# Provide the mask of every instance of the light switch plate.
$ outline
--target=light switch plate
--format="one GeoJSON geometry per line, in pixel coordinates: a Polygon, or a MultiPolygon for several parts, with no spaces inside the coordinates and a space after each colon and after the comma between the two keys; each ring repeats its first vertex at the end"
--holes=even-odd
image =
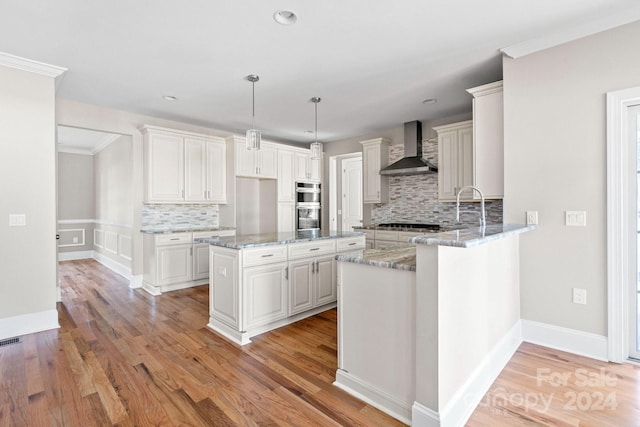
{"type": "Polygon", "coordinates": [[[586,289],[574,288],[573,289],[573,303],[586,305],[587,303],[587,293],[586,289]]]}
{"type": "Polygon", "coordinates": [[[526,211],[526,225],[537,225],[538,223],[538,212],[536,211],[526,211]]]}
{"type": "Polygon", "coordinates": [[[565,211],[565,226],[586,226],[586,211],[565,211]]]}
{"type": "Polygon", "coordinates": [[[26,215],[24,214],[10,214],[9,217],[9,226],[25,226],[26,224],[26,215]]]}

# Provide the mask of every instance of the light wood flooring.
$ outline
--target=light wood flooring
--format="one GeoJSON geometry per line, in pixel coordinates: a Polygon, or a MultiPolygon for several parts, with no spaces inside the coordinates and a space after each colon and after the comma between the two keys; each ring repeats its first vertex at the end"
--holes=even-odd
{"type": "MultiPolygon", "coordinates": [[[[0,347],[0,426],[161,426],[184,425],[192,426],[281,425],[306,426],[393,426],[402,424],[332,385],[337,365],[336,332],[336,311],[332,310],[254,338],[253,343],[243,347],[236,346],[205,327],[208,319],[208,287],[203,286],[152,297],[140,289],[131,290],[124,279],[92,260],[59,263],[63,300],[58,306],[61,329],[24,336],[24,343],[0,347]]],[[[634,366],[607,364],[524,343],[487,394],[468,422],[468,426],[640,426],[640,371],[634,366]],[[616,378],[615,384],[581,388],[576,385],[578,369],[598,373],[601,367],[616,378]],[[549,378],[569,372],[572,376],[566,386],[554,387],[537,374],[540,368],[549,378]],[[603,400],[603,410],[593,409],[598,391],[608,398],[613,392],[615,399],[603,400]],[[531,406],[535,393],[546,398],[536,407],[531,406]],[[572,410],[570,392],[576,392],[576,410],[572,410]],[[585,389],[590,395],[591,407],[581,411],[586,404],[585,389]]]]}

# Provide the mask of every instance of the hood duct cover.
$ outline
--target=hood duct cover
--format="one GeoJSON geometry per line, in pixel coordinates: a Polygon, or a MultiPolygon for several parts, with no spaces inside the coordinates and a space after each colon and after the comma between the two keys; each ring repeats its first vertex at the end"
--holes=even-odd
{"type": "Polygon", "coordinates": [[[394,176],[413,175],[431,173],[437,172],[437,167],[422,157],[422,124],[418,121],[404,123],[404,157],[392,164],[380,170],[380,175],[394,176]]]}

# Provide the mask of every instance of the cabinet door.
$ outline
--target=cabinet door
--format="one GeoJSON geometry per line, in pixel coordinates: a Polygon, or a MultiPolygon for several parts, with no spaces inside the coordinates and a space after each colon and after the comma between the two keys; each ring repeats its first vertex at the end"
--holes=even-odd
{"type": "Polygon", "coordinates": [[[438,174],[438,193],[440,199],[455,199],[456,195],[456,190],[458,186],[458,175],[457,152],[458,146],[456,130],[438,134],[439,148],[438,157],[439,161],[438,174]]]}
{"type": "Polygon", "coordinates": [[[309,158],[309,180],[313,182],[321,182],[322,170],[322,159],[313,159],[309,158]]]}
{"type": "Polygon", "coordinates": [[[308,167],[308,163],[309,157],[307,153],[297,152],[295,154],[295,181],[303,181],[305,182],[309,180],[308,167]]]}
{"type": "Polygon", "coordinates": [[[277,150],[275,147],[263,145],[260,150],[257,151],[258,159],[258,175],[262,178],[266,178],[277,179],[277,150]]]}
{"type": "Polygon", "coordinates": [[[379,173],[380,169],[380,161],[379,146],[363,146],[363,171],[364,179],[363,186],[364,190],[363,195],[363,199],[364,203],[376,203],[380,201],[380,182],[381,182],[379,173]]]}
{"type": "Polygon", "coordinates": [[[315,306],[319,306],[337,301],[336,263],[335,256],[330,256],[328,257],[318,258],[314,261],[316,265],[315,270],[315,306]]]}
{"type": "Polygon", "coordinates": [[[244,308],[246,309],[244,326],[245,330],[270,323],[287,317],[287,295],[285,273],[286,263],[278,263],[258,267],[246,268],[245,267],[243,281],[245,288],[244,308]]]}
{"type": "Polygon", "coordinates": [[[278,202],[295,202],[295,193],[294,164],[294,152],[286,150],[278,150],[278,202]]]}
{"type": "Polygon", "coordinates": [[[245,146],[244,142],[236,142],[235,158],[236,166],[236,176],[244,176],[253,177],[257,176],[256,154],[257,150],[247,150],[245,146]]]}
{"type": "Polygon", "coordinates": [[[147,189],[146,200],[149,202],[174,202],[183,200],[184,186],[184,159],[183,138],[179,136],[166,133],[153,133],[149,132],[147,138],[145,146],[146,150],[147,182],[147,189]]]}
{"type": "Polygon", "coordinates": [[[212,250],[210,253],[210,300],[209,304],[211,317],[223,322],[237,329],[240,328],[239,308],[238,255],[237,251],[212,250]]]}
{"type": "Polygon", "coordinates": [[[278,210],[277,216],[278,225],[277,231],[280,233],[284,233],[291,232],[295,231],[295,206],[293,202],[282,202],[278,204],[278,210]]]}
{"type": "Polygon", "coordinates": [[[191,254],[192,244],[187,245],[173,245],[156,248],[157,272],[158,284],[163,285],[178,283],[187,282],[192,280],[192,265],[191,254]]]}
{"type": "Polygon", "coordinates": [[[215,203],[227,203],[226,188],[226,146],[223,142],[211,141],[207,141],[206,147],[207,163],[207,184],[206,188],[207,194],[207,201],[215,203]]]}
{"type": "Polygon", "coordinates": [[[313,261],[305,260],[294,262],[289,263],[289,308],[288,315],[293,315],[313,308],[313,284],[314,274],[312,273],[313,261]]]}
{"type": "Polygon", "coordinates": [[[194,244],[193,247],[192,257],[193,261],[193,280],[205,279],[209,277],[209,244],[203,243],[205,244],[194,244]]]}
{"type": "Polygon", "coordinates": [[[184,138],[185,172],[185,188],[184,201],[196,201],[201,202],[206,200],[206,141],[201,139],[189,138],[184,138]]]}
{"type": "MultiPolygon", "coordinates": [[[[475,185],[474,180],[474,169],[473,152],[474,148],[473,139],[473,132],[472,127],[468,127],[460,130],[457,133],[457,151],[458,189],[464,186],[475,185]]],[[[464,198],[468,199],[474,197],[474,193],[470,193],[464,198]]]]}

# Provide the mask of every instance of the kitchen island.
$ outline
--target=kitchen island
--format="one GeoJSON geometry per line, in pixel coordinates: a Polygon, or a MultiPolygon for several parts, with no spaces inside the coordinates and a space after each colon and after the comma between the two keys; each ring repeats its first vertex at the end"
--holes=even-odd
{"type": "Polygon", "coordinates": [[[326,231],[318,232],[306,231],[304,232],[244,235],[197,240],[209,244],[210,316],[208,327],[240,345],[249,344],[251,337],[336,307],[337,294],[336,253],[365,247],[364,233],[326,231]]]}
{"type": "Polygon", "coordinates": [[[417,246],[383,251],[367,250],[338,256],[339,322],[338,367],[334,384],[402,421],[415,425],[463,425],[490,385],[521,342],[520,326],[519,269],[519,235],[536,227],[502,224],[418,236],[411,240],[417,246]]]}

